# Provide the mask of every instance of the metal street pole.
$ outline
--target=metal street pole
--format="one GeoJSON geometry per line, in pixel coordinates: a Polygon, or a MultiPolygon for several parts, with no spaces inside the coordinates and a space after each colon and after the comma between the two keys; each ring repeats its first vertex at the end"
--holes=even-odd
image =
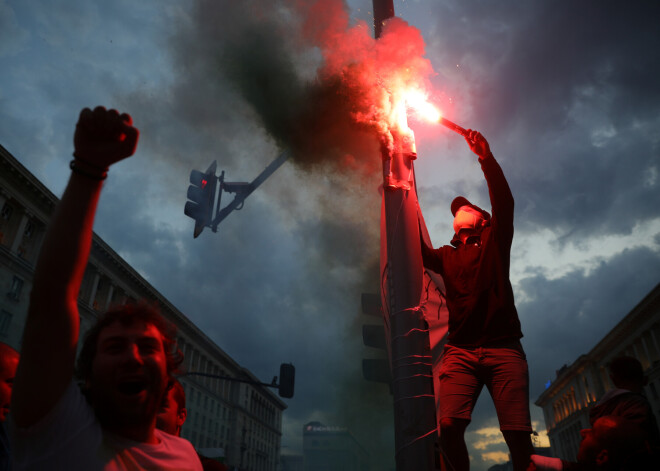
{"type": "MultiPolygon", "coordinates": [[[[395,438],[396,471],[431,471],[435,469],[435,445],[437,438],[431,357],[428,328],[420,306],[423,281],[423,266],[421,255],[417,197],[414,178],[413,161],[416,157],[413,135],[401,135],[393,131],[394,143],[393,149],[383,148],[383,194],[381,214],[381,272],[387,282],[381,283],[386,329],[389,324],[390,335],[389,339],[393,382],[395,438]]],[[[373,0],[374,22],[377,39],[385,20],[394,15],[393,0],[373,0]]]]}
{"type": "Polygon", "coordinates": [[[395,152],[383,151],[384,186],[381,215],[381,237],[385,239],[381,244],[386,246],[387,254],[386,260],[381,259],[381,271],[386,277],[384,297],[385,314],[389,319],[395,434],[395,454],[397,471],[430,471],[435,469],[435,445],[437,438],[431,356],[428,327],[420,306],[423,276],[418,217],[418,203],[412,175],[414,154],[405,148],[406,143],[399,137],[395,137],[395,152]]]}

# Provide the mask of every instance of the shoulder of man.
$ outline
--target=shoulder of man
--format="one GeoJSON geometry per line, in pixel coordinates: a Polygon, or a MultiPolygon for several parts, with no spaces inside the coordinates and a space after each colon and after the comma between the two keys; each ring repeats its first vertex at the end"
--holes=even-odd
{"type": "Polygon", "coordinates": [[[156,428],[155,432],[157,436],[165,445],[167,449],[176,451],[177,459],[179,459],[183,456],[187,457],[187,462],[191,464],[193,463],[194,458],[198,458],[199,468],[188,468],[191,469],[202,469],[198,454],[192,444],[186,439],[162,431],[156,428]]]}
{"type": "Polygon", "coordinates": [[[198,452],[197,453],[202,465],[203,471],[226,471],[228,470],[227,466],[219,462],[207,457],[203,455],[198,452]]]}
{"type": "Polygon", "coordinates": [[[609,400],[613,402],[621,404],[637,405],[640,406],[651,407],[649,400],[642,394],[630,391],[618,395],[609,400]]]}

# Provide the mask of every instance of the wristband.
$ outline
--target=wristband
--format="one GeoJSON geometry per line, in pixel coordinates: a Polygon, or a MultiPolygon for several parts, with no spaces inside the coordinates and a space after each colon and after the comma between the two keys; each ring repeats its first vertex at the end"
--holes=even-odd
{"type": "Polygon", "coordinates": [[[72,171],[76,173],[91,179],[101,181],[107,179],[107,169],[105,170],[99,168],[87,163],[83,161],[85,164],[103,171],[100,175],[96,174],[83,170],[76,165],[77,161],[76,159],[71,160],[69,166],[72,171]]]}
{"type": "Polygon", "coordinates": [[[107,172],[108,171],[108,167],[101,167],[82,158],[74,151],[72,155],[77,162],[81,162],[82,163],[86,166],[103,172],[107,172]]]}

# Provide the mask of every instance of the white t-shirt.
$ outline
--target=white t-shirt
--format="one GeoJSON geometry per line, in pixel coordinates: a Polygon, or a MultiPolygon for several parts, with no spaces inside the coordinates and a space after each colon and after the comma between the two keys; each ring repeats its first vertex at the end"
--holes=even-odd
{"type": "Polygon", "coordinates": [[[112,471],[168,470],[173,471],[202,471],[201,463],[191,443],[184,439],[156,430],[156,435],[159,440],[159,444],[150,444],[133,441],[104,431],[97,420],[93,410],[87,402],[76,384],[72,382],[58,403],[39,423],[24,429],[17,429],[12,420],[11,427],[14,471],[59,470],[112,471]]]}

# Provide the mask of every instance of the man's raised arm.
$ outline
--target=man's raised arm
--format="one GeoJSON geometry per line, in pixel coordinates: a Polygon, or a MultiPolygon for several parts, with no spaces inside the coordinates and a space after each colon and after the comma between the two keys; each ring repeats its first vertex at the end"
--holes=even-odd
{"type": "Polygon", "coordinates": [[[133,154],[137,144],[139,131],[132,126],[131,116],[97,106],[93,111],[87,108],[81,111],[74,135],[74,159],[70,165],[72,173],[62,198],[50,222],[37,262],[22,344],[21,357],[14,384],[11,408],[13,419],[18,427],[26,427],[35,424],[53,408],[72,380],[79,332],[78,295],[91,247],[93,222],[102,185],[110,165],[133,154]]]}
{"type": "Polygon", "coordinates": [[[481,133],[469,129],[466,140],[470,148],[478,157],[488,185],[494,223],[510,243],[513,235],[514,200],[510,188],[506,179],[500,166],[493,156],[488,143],[481,133]]]}

